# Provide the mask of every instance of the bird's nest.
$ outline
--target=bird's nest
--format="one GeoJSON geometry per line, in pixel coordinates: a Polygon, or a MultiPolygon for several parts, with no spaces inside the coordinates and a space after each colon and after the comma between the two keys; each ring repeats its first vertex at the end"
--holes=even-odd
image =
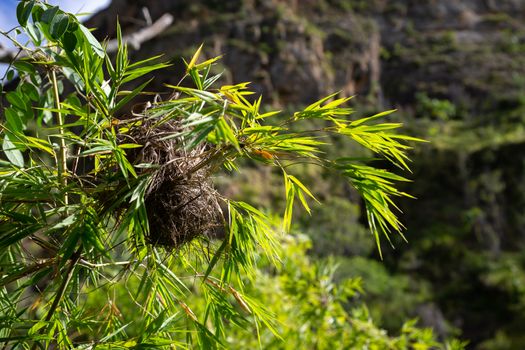
{"type": "Polygon", "coordinates": [[[201,144],[190,150],[186,149],[178,137],[166,138],[182,131],[181,121],[174,118],[162,123],[158,118],[144,119],[139,123],[132,123],[122,142],[132,142],[143,146],[129,151],[127,155],[129,160],[133,165],[144,164],[153,165],[153,173],[151,167],[145,168],[139,168],[142,173],[150,172],[150,180],[145,193],[145,204],[149,225],[149,232],[146,237],[148,243],[173,248],[177,248],[199,236],[210,236],[223,225],[222,211],[219,205],[219,195],[214,188],[210,177],[213,165],[210,147],[205,144],[201,144]]]}

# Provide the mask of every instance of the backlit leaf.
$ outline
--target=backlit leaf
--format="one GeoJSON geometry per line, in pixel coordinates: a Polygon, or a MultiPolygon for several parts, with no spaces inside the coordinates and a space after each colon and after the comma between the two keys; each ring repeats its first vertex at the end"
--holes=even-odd
{"type": "Polygon", "coordinates": [[[67,30],[69,23],[69,16],[65,14],[61,13],[58,13],[58,14],[54,16],[50,24],[49,30],[52,38],[56,40],[62,37],[67,30]]]}
{"type": "Polygon", "coordinates": [[[10,136],[6,133],[4,136],[2,147],[4,153],[11,163],[20,168],[24,167],[24,160],[22,152],[18,149],[17,148],[11,140],[10,136]]]}

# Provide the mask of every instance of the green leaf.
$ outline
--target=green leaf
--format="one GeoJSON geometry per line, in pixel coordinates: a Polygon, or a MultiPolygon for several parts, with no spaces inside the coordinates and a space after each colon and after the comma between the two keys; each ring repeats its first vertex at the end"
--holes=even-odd
{"type": "Polygon", "coordinates": [[[99,343],[103,343],[107,341],[111,338],[120,333],[124,331],[132,322],[131,322],[124,325],[113,332],[104,336],[104,337],[99,340],[99,343]]]}
{"type": "Polygon", "coordinates": [[[18,5],[16,11],[17,19],[19,24],[24,27],[26,26],[28,20],[34,5],[35,5],[35,1],[21,1],[18,5]]]}
{"type": "Polygon", "coordinates": [[[8,93],[7,92],[6,97],[8,102],[12,105],[18,109],[25,111],[27,108],[27,104],[21,93],[14,91],[12,91],[8,93]]]}
{"type": "Polygon", "coordinates": [[[203,44],[201,44],[194,54],[192,58],[188,64],[187,65],[186,70],[187,74],[195,65],[199,57],[203,47],[203,44]]]}
{"type": "Polygon", "coordinates": [[[29,22],[28,22],[25,27],[27,33],[35,45],[36,46],[40,46],[42,41],[42,35],[38,28],[33,23],[29,22]]]}
{"type": "Polygon", "coordinates": [[[40,21],[43,13],[45,9],[43,4],[36,2],[34,7],[32,11],[32,15],[33,21],[34,22],[36,23],[40,21]]]}
{"type": "Polygon", "coordinates": [[[357,126],[372,120],[378,119],[391,114],[397,111],[397,110],[393,109],[395,110],[388,110],[374,115],[369,117],[363,118],[357,120],[352,122],[350,125],[353,126],[357,126]]]}
{"type": "Polygon", "coordinates": [[[10,130],[14,132],[22,132],[25,126],[19,113],[17,110],[11,107],[7,107],[4,111],[7,122],[7,126],[8,125],[10,130]]]}
{"type": "Polygon", "coordinates": [[[19,72],[23,72],[31,74],[35,74],[36,72],[36,70],[33,64],[25,60],[19,60],[15,62],[14,61],[13,65],[19,72]]]}
{"type": "Polygon", "coordinates": [[[224,239],[222,243],[219,247],[215,252],[213,257],[208,265],[207,269],[204,275],[203,280],[204,281],[206,280],[221,257],[223,252],[229,243],[231,243],[231,238],[230,236],[230,241],[226,239],[224,239]]]}
{"type": "Polygon", "coordinates": [[[75,223],[76,223],[78,219],[78,215],[76,214],[77,213],[73,214],[60,221],[50,228],[50,230],[54,230],[59,229],[70,226],[75,223]]]}
{"type": "Polygon", "coordinates": [[[113,151],[113,149],[111,145],[104,145],[102,146],[97,146],[84,151],[80,153],[80,156],[84,156],[91,155],[99,153],[108,153],[109,151],[113,151]]]}
{"type": "Polygon", "coordinates": [[[32,101],[37,102],[39,101],[40,97],[38,89],[31,83],[29,82],[23,82],[21,86],[21,89],[25,96],[29,97],[32,101]]]}
{"type": "Polygon", "coordinates": [[[49,30],[52,38],[56,40],[57,40],[62,37],[67,30],[69,23],[69,16],[65,14],[61,13],[59,13],[52,19],[49,30]]]}
{"type": "Polygon", "coordinates": [[[14,77],[15,73],[15,71],[14,70],[10,70],[7,72],[6,79],[8,81],[12,81],[14,77]]]}
{"type": "Polygon", "coordinates": [[[292,219],[293,208],[295,193],[295,188],[290,180],[288,174],[284,173],[285,188],[286,196],[286,203],[285,212],[283,218],[283,226],[285,232],[289,232],[291,227],[292,219]]]}
{"type": "Polygon", "coordinates": [[[311,215],[311,210],[308,204],[308,203],[304,197],[303,192],[299,190],[297,190],[298,197],[303,206],[309,215],[310,213],[311,215]]]}
{"type": "MultiPolygon", "coordinates": [[[[210,125],[212,126],[207,126],[199,135],[195,137],[192,141],[187,147],[189,149],[191,149],[195,147],[199,144],[215,129],[215,125],[210,125]]],[[[205,126],[207,125],[203,125],[201,126],[205,126]]]]}
{"type": "Polygon", "coordinates": [[[102,240],[100,236],[101,232],[97,227],[96,223],[92,222],[91,218],[86,219],[81,238],[86,247],[92,247],[96,249],[100,253],[106,257],[109,257],[108,251],[104,245],[102,240]]]}
{"type": "Polygon", "coordinates": [[[150,79],[139,86],[137,87],[118,102],[117,104],[111,111],[112,114],[119,110],[129,102],[135,97],[150,83],[152,79],[150,79]]]}
{"type": "Polygon", "coordinates": [[[59,7],[57,6],[53,6],[44,11],[41,16],[40,19],[43,23],[50,24],[56,15],[59,10],[59,7]]]}
{"type": "Polygon", "coordinates": [[[295,176],[291,175],[288,175],[289,179],[298,186],[301,190],[318,203],[320,202],[315,198],[315,197],[308,189],[308,188],[301,183],[295,176]]]}
{"type": "Polygon", "coordinates": [[[222,55],[216,57],[206,60],[206,61],[196,65],[195,65],[194,69],[195,68],[198,70],[200,70],[207,67],[207,66],[211,65],[222,58],[222,55]]]}
{"type": "Polygon", "coordinates": [[[70,14],[66,14],[69,16],[69,25],[67,29],[68,32],[72,33],[76,32],[79,26],[78,20],[77,19],[74,15],[70,14]]]}
{"type": "Polygon", "coordinates": [[[226,143],[231,143],[240,153],[240,147],[237,139],[232,129],[228,124],[225,118],[221,117],[218,121],[216,127],[217,134],[220,135],[220,141],[222,141],[226,143]]]}
{"type": "Polygon", "coordinates": [[[54,156],[55,154],[53,149],[50,143],[46,140],[45,139],[28,136],[26,136],[26,140],[28,144],[28,147],[33,148],[46,152],[51,155],[54,156]]]}
{"type": "Polygon", "coordinates": [[[18,242],[22,239],[32,234],[33,234],[41,228],[41,226],[37,224],[27,225],[27,224],[20,227],[16,227],[12,230],[8,230],[7,232],[0,232],[0,251],[18,242]]]}
{"type": "Polygon", "coordinates": [[[81,76],[76,72],[72,69],[67,67],[62,67],[62,71],[63,71],[65,77],[69,80],[76,86],[81,89],[84,89],[85,87],[84,83],[81,76]]]}
{"type": "Polygon", "coordinates": [[[79,24],[79,27],[84,37],[92,48],[95,53],[100,57],[103,58],[105,54],[105,52],[103,48],[99,42],[93,35],[88,28],[81,24],[79,24]]]}
{"type": "Polygon", "coordinates": [[[11,163],[20,168],[24,168],[24,160],[22,152],[19,150],[17,148],[11,140],[9,134],[5,133],[7,134],[4,134],[4,138],[2,146],[2,148],[6,156],[11,163]]]}

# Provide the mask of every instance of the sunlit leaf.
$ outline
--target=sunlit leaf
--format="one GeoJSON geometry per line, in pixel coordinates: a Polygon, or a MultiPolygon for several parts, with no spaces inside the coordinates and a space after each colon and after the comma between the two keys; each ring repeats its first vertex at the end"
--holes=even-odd
{"type": "Polygon", "coordinates": [[[4,153],[11,163],[16,166],[20,168],[24,167],[24,158],[22,153],[14,144],[11,139],[12,136],[6,133],[4,136],[2,146],[4,153]]]}

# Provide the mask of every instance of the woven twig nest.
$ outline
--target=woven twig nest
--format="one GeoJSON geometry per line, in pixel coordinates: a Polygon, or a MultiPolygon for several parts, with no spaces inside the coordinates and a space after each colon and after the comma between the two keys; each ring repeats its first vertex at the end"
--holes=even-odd
{"type": "MultiPolygon", "coordinates": [[[[222,224],[222,212],[218,202],[219,196],[213,185],[210,177],[211,173],[210,151],[208,145],[202,144],[190,150],[186,150],[178,138],[166,138],[166,136],[176,134],[182,130],[181,122],[175,119],[160,123],[158,118],[150,119],[145,119],[139,124],[130,125],[129,131],[126,135],[127,143],[130,139],[135,143],[143,146],[128,153],[128,160],[135,165],[143,163],[147,163],[158,166],[152,174],[145,195],[145,203],[149,225],[149,233],[146,238],[150,244],[176,248],[198,236],[211,236],[222,224]]],[[[145,168],[144,172],[151,171],[145,168]]]]}

